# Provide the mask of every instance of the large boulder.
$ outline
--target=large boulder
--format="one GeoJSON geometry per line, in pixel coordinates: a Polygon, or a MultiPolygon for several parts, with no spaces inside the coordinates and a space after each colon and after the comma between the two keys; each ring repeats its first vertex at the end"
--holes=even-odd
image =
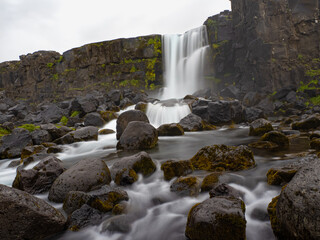
{"type": "Polygon", "coordinates": [[[76,142],[96,140],[98,140],[98,128],[93,126],[87,126],[68,133],[69,134],[67,134],[60,138],[55,140],[54,142],[58,144],[70,144],[76,142]]]}
{"type": "Polygon", "coordinates": [[[190,113],[190,114],[180,120],[179,124],[183,129],[185,131],[202,131],[203,129],[203,122],[202,118],[192,113],[190,113]]]}
{"type": "Polygon", "coordinates": [[[246,239],[246,231],[245,208],[243,201],[237,198],[231,197],[214,197],[192,207],[189,213],[185,233],[186,237],[191,240],[198,240],[221,239],[243,240],[246,239]]]}
{"type": "Polygon", "coordinates": [[[181,125],[174,123],[170,124],[164,124],[160,126],[157,130],[158,134],[158,136],[179,136],[184,135],[184,131],[181,125]]]}
{"type": "Polygon", "coordinates": [[[4,185],[0,185],[0,220],[1,224],[0,233],[1,239],[43,239],[64,230],[66,221],[63,215],[57,210],[43,200],[37,198],[27,193],[4,185]]]}
{"type": "Polygon", "coordinates": [[[114,180],[116,184],[120,185],[124,185],[131,184],[137,180],[138,178],[137,174],[141,174],[146,177],[152,174],[156,170],[156,166],[149,155],[145,152],[141,152],[134,155],[127,157],[125,157],[115,162],[111,168],[112,179],[114,180]]]}
{"type": "Polygon", "coordinates": [[[129,123],[133,121],[140,121],[144,122],[149,123],[149,122],[148,118],[144,112],[137,110],[130,110],[120,114],[120,115],[117,120],[117,123],[116,127],[117,133],[116,138],[117,136],[117,140],[119,140],[122,134],[126,128],[129,123]]]}
{"type": "Polygon", "coordinates": [[[220,100],[222,101],[210,102],[208,105],[208,121],[209,123],[218,125],[219,124],[229,124],[233,122],[236,123],[243,121],[243,107],[241,103],[237,100],[228,101],[224,101],[220,100]]]}
{"type": "Polygon", "coordinates": [[[42,110],[38,117],[41,122],[46,123],[58,123],[62,117],[66,112],[55,104],[51,104],[42,107],[42,110]]]}
{"type": "Polygon", "coordinates": [[[88,113],[90,113],[96,111],[99,105],[99,101],[92,95],[89,94],[83,97],[79,97],[75,99],[71,102],[71,105],[69,111],[69,115],[71,115],[74,111],[80,112],[80,117],[82,117],[88,113]]]}
{"type": "Polygon", "coordinates": [[[268,121],[268,120],[261,118],[252,122],[250,125],[249,135],[252,136],[261,136],[268,132],[273,131],[273,128],[271,122],[268,121]]]}
{"type": "Polygon", "coordinates": [[[137,121],[133,121],[128,124],[128,125],[121,136],[119,140],[117,145],[117,149],[132,150],[142,150],[154,148],[157,144],[158,140],[158,134],[156,129],[150,124],[146,122],[137,121]]]}
{"type": "Polygon", "coordinates": [[[79,162],[67,170],[58,177],[53,184],[49,192],[48,200],[55,202],[63,202],[68,192],[73,191],[82,191],[86,192],[91,191],[97,189],[106,184],[109,184],[111,180],[110,172],[108,167],[105,162],[99,159],[86,159],[79,162]]]}
{"type": "Polygon", "coordinates": [[[313,161],[299,170],[285,188],[283,188],[279,197],[274,199],[272,203],[269,204],[269,212],[273,229],[276,236],[280,239],[319,239],[320,233],[320,226],[319,222],[320,216],[319,208],[320,194],[319,188],[320,176],[320,166],[318,161],[313,161]]]}
{"type": "Polygon", "coordinates": [[[193,176],[190,176],[186,177],[180,177],[175,180],[170,187],[170,191],[173,192],[177,193],[180,196],[196,196],[199,194],[200,190],[200,182],[198,178],[193,176]]]}
{"type": "Polygon", "coordinates": [[[22,149],[28,146],[33,144],[31,135],[29,131],[21,128],[15,128],[10,135],[3,136],[1,140],[0,151],[0,158],[12,158],[19,157],[21,154],[22,149]]]}
{"type": "Polygon", "coordinates": [[[40,161],[38,164],[31,169],[26,170],[19,167],[17,170],[17,174],[15,178],[12,187],[25,191],[31,194],[36,194],[44,192],[49,190],[51,186],[58,176],[65,170],[62,165],[62,161],[57,158],[53,156],[49,156],[40,161]]]}
{"type": "Polygon", "coordinates": [[[320,118],[317,116],[311,116],[307,118],[297,122],[292,123],[292,129],[297,130],[307,131],[311,129],[315,129],[319,127],[320,125],[320,118]]]}
{"type": "Polygon", "coordinates": [[[93,113],[88,113],[84,118],[84,125],[86,126],[90,126],[101,127],[106,124],[104,120],[99,113],[95,112],[93,113]]]}
{"type": "Polygon", "coordinates": [[[35,145],[39,145],[46,142],[50,142],[52,141],[52,137],[51,136],[47,130],[37,129],[31,133],[34,146],[35,145]]]}
{"type": "Polygon", "coordinates": [[[280,132],[276,131],[271,131],[266,133],[261,137],[260,141],[269,141],[274,143],[281,147],[288,146],[289,144],[289,138],[284,134],[280,132]]]}
{"type": "Polygon", "coordinates": [[[237,147],[233,146],[219,145],[214,145],[210,146],[207,146],[200,149],[195,156],[193,156],[190,160],[192,164],[195,169],[211,171],[237,171],[246,169],[251,167],[255,165],[255,163],[252,151],[247,147],[242,145],[237,147]]]}
{"type": "Polygon", "coordinates": [[[161,165],[161,169],[164,173],[164,179],[168,181],[175,177],[185,176],[193,172],[193,167],[190,161],[189,160],[185,160],[177,161],[170,160],[165,162],[161,165]]]}

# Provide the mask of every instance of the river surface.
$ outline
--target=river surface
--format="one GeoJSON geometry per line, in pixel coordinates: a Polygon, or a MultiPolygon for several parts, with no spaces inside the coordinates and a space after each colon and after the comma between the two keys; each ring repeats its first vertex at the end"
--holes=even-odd
{"type": "MultiPolygon", "coordinates": [[[[208,192],[202,193],[197,197],[179,197],[174,193],[170,192],[170,182],[164,181],[163,174],[160,168],[162,162],[169,160],[183,160],[190,159],[202,147],[215,144],[223,144],[237,146],[242,144],[246,145],[258,139],[248,136],[249,127],[238,125],[231,128],[226,127],[211,131],[187,133],[183,136],[175,137],[160,137],[157,148],[147,151],[157,165],[157,171],[147,179],[140,176],[138,181],[132,185],[123,189],[127,191],[130,199],[127,204],[127,214],[125,218],[117,216],[105,216],[110,219],[99,226],[89,227],[77,232],[67,232],[54,239],[83,239],[138,240],[142,239],[165,240],[187,239],[184,235],[188,212],[193,205],[209,198],[208,192]],[[106,230],[113,221],[122,222],[121,226],[126,229],[127,233],[117,233],[106,230]]],[[[281,188],[268,185],[266,181],[267,169],[300,159],[293,154],[308,149],[305,139],[296,139],[287,150],[278,152],[254,151],[254,156],[256,163],[255,167],[246,171],[227,173],[220,177],[220,182],[228,183],[243,193],[243,199],[246,205],[247,235],[247,240],[269,240],[274,238],[267,215],[267,206],[271,199],[279,194],[281,188]]],[[[116,150],[116,138],[114,134],[99,136],[98,141],[83,142],[65,146],[64,152],[57,155],[64,163],[67,168],[85,158],[103,157],[109,167],[119,158],[130,154],[116,150]]],[[[8,168],[8,164],[13,160],[2,160],[0,164],[0,183],[11,186],[15,176],[15,168],[8,168]]],[[[197,171],[192,174],[202,178],[209,172],[197,171]]],[[[115,120],[109,123],[104,127],[115,129],[115,120]]],[[[49,202],[46,194],[36,195],[49,202]]],[[[51,204],[61,210],[61,204],[51,204]]],[[[33,167],[37,163],[32,163],[27,168],[33,167]]]]}

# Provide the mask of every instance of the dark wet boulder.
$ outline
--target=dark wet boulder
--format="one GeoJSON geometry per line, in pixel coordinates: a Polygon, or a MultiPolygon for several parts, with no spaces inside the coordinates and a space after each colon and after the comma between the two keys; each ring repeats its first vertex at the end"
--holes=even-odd
{"type": "Polygon", "coordinates": [[[317,116],[311,116],[307,118],[297,122],[292,123],[292,129],[296,130],[307,131],[311,129],[315,129],[319,127],[320,125],[320,118],[317,116]]]}
{"type": "Polygon", "coordinates": [[[68,218],[67,225],[69,230],[73,231],[77,231],[85,227],[92,225],[96,225],[100,224],[103,220],[103,213],[91,207],[86,204],[84,204],[78,209],[73,212],[68,218]]]}
{"type": "Polygon", "coordinates": [[[237,171],[246,169],[254,166],[255,163],[252,151],[247,147],[242,145],[237,147],[233,146],[219,145],[214,145],[210,146],[207,146],[200,149],[190,160],[192,164],[195,169],[211,171],[219,171],[217,172],[226,171],[237,171]]]}
{"type": "Polygon", "coordinates": [[[281,147],[288,146],[289,144],[289,138],[284,134],[280,132],[276,131],[270,131],[262,136],[260,140],[263,141],[269,141],[274,143],[281,147]]]}
{"type": "Polygon", "coordinates": [[[161,165],[161,170],[163,171],[164,175],[164,179],[168,181],[175,177],[185,176],[193,172],[193,167],[190,161],[189,160],[185,160],[177,161],[170,160],[165,162],[161,165]]]}
{"type": "Polygon", "coordinates": [[[43,123],[56,123],[60,122],[61,118],[67,113],[62,109],[60,108],[55,104],[50,104],[42,107],[42,111],[40,113],[38,117],[41,121],[43,123]]]}
{"type": "Polygon", "coordinates": [[[203,180],[201,184],[201,192],[209,191],[217,186],[217,185],[219,181],[219,176],[222,174],[220,173],[212,173],[208,175],[207,175],[203,180]]]}
{"type": "Polygon", "coordinates": [[[197,177],[191,176],[187,177],[180,177],[174,181],[170,187],[170,191],[173,192],[177,193],[180,196],[196,196],[199,194],[200,188],[200,181],[197,177]]]}
{"type": "Polygon", "coordinates": [[[255,120],[260,118],[264,118],[265,116],[264,112],[263,111],[263,110],[253,107],[248,107],[250,108],[245,108],[243,113],[244,115],[244,121],[249,122],[251,122],[255,120]]]}
{"type": "Polygon", "coordinates": [[[10,135],[3,136],[1,140],[0,151],[0,158],[11,158],[20,157],[22,149],[28,146],[33,144],[31,135],[29,131],[21,128],[15,128],[10,135]]]}
{"type": "Polygon", "coordinates": [[[63,206],[64,211],[69,215],[73,212],[78,209],[83,205],[86,204],[100,211],[101,212],[105,212],[112,211],[115,206],[122,201],[126,201],[129,199],[127,193],[119,188],[115,188],[105,185],[100,189],[86,193],[81,191],[70,191],[67,195],[64,201],[63,206]]]}
{"type": "Polygon", "coordinates": [[[268,132],[272,131],[274,130],[271,123],[268,120],[261,118],[254,121],[250,124],[249,136],[261,136],[268,132]]]}
{"type": "Polygon", "coordinates": [[[116,89],[112,89],[114,90],[110,90],[107,95],[108,95],[108,97],[114,104],[119,105],[121,100],[123,97],[123,96],[120,90],[116,89]]]}
{"type": "Polygon", "coordinates": [[[282,166],[276,167],[274,167],[268,170],[267,175],[267,180],[268,184],[273,185],[278,185],[283,186],[290,182],[297,172],[297,171],[303,167],[308,165],[314,161],[316,161],[319,159],[314,155],[309,155],[309,156],[299,159],[299,160],[292,163],[286,164],[282,166]]]}
{"type": "Polygon", "coordinates": [[[14,121],[15,117],[13,114],[0,114],[0,124],[2,124],[6,122],[10,122],[14,121]]]}
{"type": "Polygon", "coordinates": [[[272,215],[270,216],[272,225],[274,232],[278,239],[319,239],[320,233],[320,227],[319,223],[320,215],[319,210],[320,193],[319,189],[320,175],[320,166],[318,161],[314,161],[308,164],[299,170],[292,179],[281,192],[279,197],[274,199],[269,205],[268,213],[272,215]]]}
{"type": "Polygon", "coordinates": [[[140,121],[144,122],[149,123],[148,116],[147,118],[146,114],[141,111],[137,110],[130,110],[120,114],[120,115],[117,120],[116,131],[117,129],[117,134],[116,136],[118,141],[126,128],[129,123],[133,121],[140,121]]]}
{"type": "Polygon", "coordinates": [[[36,194],[48,191],[55,180],[65,169],[62,165],[62,161],[57,158],[53,156],[49,156],[40,161],[38,164],[31,169],[26,170],[19,167],[17,170],[17,174],[12,185],[13,187],[27,192],[31,194],[36,194]]]}
{"type": "Polygon", "coordinates": [[[228,101],[224,101],[220,100],[222,101],[210,102],[208,105],[208,122],[215,125],[222,124],[238,123],[242,121],[243,121],[243,107],[241,103],[237,100],[228,101]]]}
{"type": "Polygon", "coordinates": [[[96,111],[99,105],[99,101],[92,95],[89,94],[83,97],[79,97],[75,99],[71,102],[71,105],[69,111],[69,115],[73,115],[71,114],[76,111],[80,113],[80,117],[82,117],[89,113],[96,111]]]}
{"type": "Polygon", "coordinates": [[[45,142],[51,142],[52,140],[52,138],[48,131],[39,129],[37,129],[31,133],[32,139],[34,145],[39,145],[45,142]]]}
{"type": "Polygon", "coordinates": [[[153,148],[157,145],[158,139],[158,134],[156,129],[150,124],[146,122],[138,121],[133,121],[128,124],[128,125],[121,136],[117,144],[117,149],[132,150],[144,150],[153,148]]]}
{"type": "Polygon", "coordinates": [[[181,125],[174,123],[170,124],[164,124],[157,128],[158,136],[179,136],[184,135],[184,131],[181,125]]]}
{"type": "Polygon", "coordinates": [[[60,138],[55,140],[54,142],[58,144],[70,144],[75,142],[90,141],[95,140],[95,142],[98,138],[98,128],[93,126],[89,126],[87,127],[83,127],[69,133],[60,138]]]}
{"type": "Polygon", "coordinates": [[[16,118],[20,119],[24,119],[27,115],[29,111],[28,111],[29,109],[27,108],[29,108],[26,103],[20,103],[8,109],[8,113],[14,115],[16,118]]]}
{"type": "Polygon", "coordinates": [[[101,127],[106,124],[104,120],[99,113],[95,112],[93,113],[89,113],[85,115],[84,120],[84,125],[86,126],[90,126],[101,127]]]}
{"type": "Polygon", "coordinates": [[[145,177],[149,176],[150,175],[155,172],[156,168],[156,166],[149,155],[145,152],[141,152],[134,155],[127,157],[122,158],[114,163],[112,167],[111,168],[112,179],[114,180],[116,184],[120,185],[124,185],[131,184],[137,180],[138,178],[137,174],[141,174],[145,177]]]}
{"type": "Polygon", "coordinates": [[[191,113],[185,117],[184,118],[180,120],[179,124],[183,129],[185,131],[190,131],[188,132],[195,131],[202,131],[203,129],[203,122],[202,118],[192,113],[191,113]]]}
{"type": "Polygon", "coordinates": [[[239,198],[241,197],[241,193],[237,190],[227,184],[224,183],[219,185],[214,188],[209,192],[210,198],[217,197],[228,197],[239,198]]]}
{"type": "Polygon", "coordinates": [[[97,189],[106,184],[109,184],[111,180],[110,172],[108,167],[103,160],[95,159],[86,159],[79,162],[67,170],[58,177],[55,181],[50,189],[48,197],[50,201],[57,202],[63,202],[68,192],[73,191],[81,191],[88,192],[97,189]]]}
{"type": "Polygon", "coordinates": [[[1,239],[42,239],[63,231],[65,227],[66,220],[61,213],[43,200],[37,198],[23,191],[2,185],[0,185],[0,220],[1,224],[0,233],[1,239]]]}
{"type": "Polygon", "coordinates": [[[186,237],[191,240],[224,239],[229,239],[246,240],[246,231],[245,208],[243,201],[237,198],[231,197],[214,197],[192,207],[189,213],[185,233],[186,237]]]}
{"type": "Polygon", "coordinates": [[[108,122],[114,119],[117,119],[118,116],[117,115],[114,111],[100,111],[100,114],[104,121],[107,122],[108,122]]]}

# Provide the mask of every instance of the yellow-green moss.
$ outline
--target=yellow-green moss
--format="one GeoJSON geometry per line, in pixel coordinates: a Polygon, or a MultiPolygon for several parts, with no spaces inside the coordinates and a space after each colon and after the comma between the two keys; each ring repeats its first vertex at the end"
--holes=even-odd
{"type": "Polygon", "coordinates": [[[207,191],[209,191],[215,187],[219,181],[219,176],[222,174],[218,173],[214,173],[207,175],[203,180],[201,186],[201,190],[202,192],[207,191]]]}
{"type": "Polygon", "coordinates": [[[68,118],[66,116],[62,116],[62,117],[60,121],[60,123],[65,126],[66,126],[68,122],[68,118]]]}
{"type": "Polygon", "coordinates": [[[9,131],[9,130],[2,127],[0,127],[0,137],[7,135],[11,133],[11,131],[9,131]]]}
{"type": "Polygon", "coordinates": [[[27,130],[31,132],[32,132],[37,129],[40,129],[40,126],[36,126],[33,124],[23,124],[25,125],[18,126],[18,128],[22,128],[27,130]]]}
{"type": "Polygon", "coordinates": [[[71,117],[75,117],[79,115],[81,113],[78,111],[73,111],[71,115],[69,116],[71,117]]]}
{"type": "Polygon", "coordinates": [[[272,228],[276,236],[280,231],[280,228],[276,213],[276,208],[279,198],[279,196],[278,196],[274,198],[273,198],[271,202],[269,204],[267,210],[269,215],[272,228]]]}

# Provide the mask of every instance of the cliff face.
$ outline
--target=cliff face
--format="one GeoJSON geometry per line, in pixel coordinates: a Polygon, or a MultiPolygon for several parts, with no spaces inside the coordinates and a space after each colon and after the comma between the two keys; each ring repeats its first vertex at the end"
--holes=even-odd
{"type": "Polygon", "coordinates": [[[0,64],[0,88],[5,89],[8,97],[31,99],[35,101],[52,100],[61,100],[85,94],[93,90],[104,92],[114,88],[127,87],[141,89],[152,89],[162,84],[161,37],[160,35],[147,36],[128,39],[122,39],[90,44],[77,48],[72,49],[60,55],[59,53],[50,51],[40,51],[35,53],[20,57],[20,61],[5,62],[0,64]]]}
{"type": "Polygon", "coordinates": [[[209,18],[205,23],[211,33],[209,36],[214,54],[213,54],[215,69],[214,81],[218,83],[220,88],[230,85],[235,85],[240,89],[243,94],[249,91],[255,91],[271,93],[282,88],[289,88],[296,89],[320,76],[319,17],[319,0],[279,0],[275,1],[257,0],[231,0],[232,12],[226,11],[218,15],[209,18]]]}

